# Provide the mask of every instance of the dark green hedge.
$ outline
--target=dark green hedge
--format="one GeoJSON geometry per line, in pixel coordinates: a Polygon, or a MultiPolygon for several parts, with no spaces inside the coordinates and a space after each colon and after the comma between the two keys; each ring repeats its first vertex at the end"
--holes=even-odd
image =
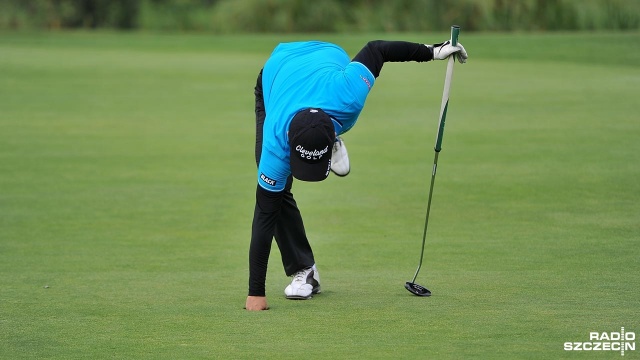
{"type": "Polygon", "coordinates": [[[49,29],[78,28],[139,29],[146,30],[230,32],[286,32],[441,31],[451,24],[459,24],[467,31],[481,30],[498,31],[597,30],[630,30],[640,28],[640,0],[0,0],[0,29],[49,29]]]}

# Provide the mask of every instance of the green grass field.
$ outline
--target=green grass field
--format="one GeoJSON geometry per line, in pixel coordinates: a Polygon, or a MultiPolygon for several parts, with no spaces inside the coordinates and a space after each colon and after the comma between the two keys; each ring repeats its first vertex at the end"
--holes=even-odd
{"type": "MultiPolygon", "coordinates": [[[[249,240],[255,187],[253,89],[257,72],[277,42],[312,38],[337,42],[353,56],[367,40],[378,38],[438,43],[449,34],[404,34],[248,36],[166,35],[102,33],[1,33],[0,43],[0,359],[52,358],[63,359],[113,358],[118,359],[281,359],[285,358],[346,359],[484,358],[489,359],[619,359],[620,351],[563,351],[563,343],[589,341],[589,332],[640,332],[640,123],[637,107],[640,85],[640,34],[469,34],[462,31],[460,39],[470,54],[469,63],[455,68],[447,125],[434,193],[424,264],[417,282],[433,290],[432,298],[412,297],[402,285],[412,278],[418,262],[446,62],[386,64],[355,129],[345,135],[353,170],[347,178],[331,177],[323,183],[296,183],[294,187],[323,280],[323,293],[308,301],[287,301],[282,294],[287,283],[274,242],[267,282],[270,311],[249,314],[243,308],[247,290],[249,240]]],[[[639,349],[625,352],[624,358],[640,358],[639,349]]]]}

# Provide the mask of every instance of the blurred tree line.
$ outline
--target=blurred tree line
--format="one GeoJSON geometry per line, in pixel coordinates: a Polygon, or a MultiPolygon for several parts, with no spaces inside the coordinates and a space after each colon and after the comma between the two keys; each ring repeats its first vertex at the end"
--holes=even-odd
{"type": "Polygon", "coordinates": [[[451,24],[459,24],[467,31],[543,31],[566,30],[630,30],[640,28],[640,0],[271,0],[0,0],[0,29],[95,29],[99,28],[128,30],[203,31],[219,33],[244,32],[315,32],[408,31],[441,31],[451,24]]]}

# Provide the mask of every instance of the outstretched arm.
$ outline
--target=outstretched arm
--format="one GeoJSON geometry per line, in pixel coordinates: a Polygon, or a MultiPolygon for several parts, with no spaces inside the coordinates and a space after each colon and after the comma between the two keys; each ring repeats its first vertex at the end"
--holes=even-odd
{"type": "Polygon", "coordinates": [[[367,67],[376,78],[379,76],[382,67],[385,62],[404,62],[409,61],[424,62],[432,60],[443,60],[454,54],[460,63],[464,63],[468,60],[468,55],[462,44],[458,43],[454,46],[448,41],[431,45],[400,41],[389,41],[378,40],[368,42],[361,50],[352,61],[361,63],[367,67]]]}
{"type": "Polygon", "coordinates": [[[269,256],[271,248],[272,239],[274,235],[276,223],[279,215],[283,192],[272,192],[265,190],[258,185],[256,192],[256,201],[252,229],[252,233],[249,254],[249,265],[250,269],[249,284],[249,296],[265,296],[265,283],[269,256]]]}
{"type": "Polygon", "coordinates": [[[384,62],[404,62],[408,61],[425,62],[433,59],[433,55],[432,48],[423,44],[401,41],[393,41],[375,40],[367,43],[353,59],[353,61],[361,63],[367,67],[377,79],[383,66],[384,62]]]}

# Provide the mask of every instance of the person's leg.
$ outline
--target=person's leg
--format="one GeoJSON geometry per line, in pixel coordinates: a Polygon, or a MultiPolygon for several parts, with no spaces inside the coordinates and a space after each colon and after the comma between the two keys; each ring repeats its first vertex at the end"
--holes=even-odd
{"type": "Polygon", "coordinates": [[[291,276],[298,271],[310,267],[315,264],[313,252],[308,240],[301,215],[293,195],[290,190],[292,185],[292,176],[289,176],[285,190],[280,216],[275,229],[275,238],[280,251],[283,265],[287,276],[291,276]]]}
{"type": "MultiPolygon", "coordinates": [[[[291,191],[293,179],[290,175],[285,188],[284,197],[275,230],[275,238],[281,254],[282,261],[286,275],[291,276],[296,272],[305,268],[310,267],[315,264],[313,253],[307,238],[301,215],[291,191]]],[[[262,85],[262,69],[258,76],[255,89],[256,136],[255,153],[256,163],[259,164],[261,154],[263,138],[263,126],[266,115],[264,104],[262,85]]]]}

